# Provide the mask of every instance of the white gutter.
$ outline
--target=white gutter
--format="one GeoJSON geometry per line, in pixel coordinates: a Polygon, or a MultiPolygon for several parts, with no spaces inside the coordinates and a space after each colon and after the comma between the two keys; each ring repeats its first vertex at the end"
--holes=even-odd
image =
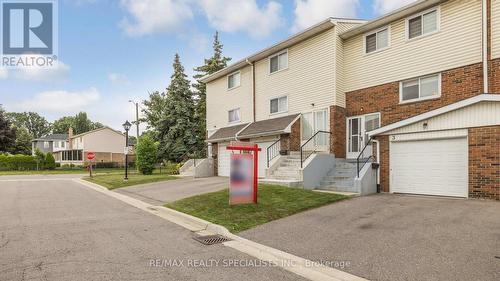
{"type": "Polygon", "coordinates": [[[487,7],[487,1],[489,0],[482,0],[482,20],[483,25],[482,29],[483,33],[482,35],[483,51],[482,57],[483,55],[483,85],[484,93],[488,93],[489,92],[488,61],[488,25],[487,12],[488,14],[487,7]]]}

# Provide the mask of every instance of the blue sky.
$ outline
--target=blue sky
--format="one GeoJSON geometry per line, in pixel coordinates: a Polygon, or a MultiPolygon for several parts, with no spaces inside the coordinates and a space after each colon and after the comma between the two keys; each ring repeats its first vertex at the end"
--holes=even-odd
{"type": "Polygon", "coordinates": [[[60,66],[54,70],[24,71],[0,69],[0,103],[9,111],[35,111],[43,115],[50,121],[66,115],[73,115],[80,111],[86,111],[92,119],[118,129],[125,119],[134,119],[134,110],[128,99],[140,101],[146,98],[149,91],[165,89],[170,81],[172,57],[178,52],[189,76],[193,74],[193,68],[203,62],[203,58],[210,56],[212,37],[216,29],[220,31],[220,38],[224,46],[224,53],[235,61],[287,37],[296,32],[329,16],[368,19],[373,18],[412,1],[406,0],[206,0],[59,0],[58,4],[59,12],[59,56],[60,66]]]}

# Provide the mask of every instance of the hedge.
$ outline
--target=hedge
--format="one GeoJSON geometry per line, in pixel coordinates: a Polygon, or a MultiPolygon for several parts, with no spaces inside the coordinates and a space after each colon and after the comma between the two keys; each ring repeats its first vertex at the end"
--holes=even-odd
{"type": "Polygon", "coordinates": [[[37,170],[37,161],[35,157],[27,155],[20,155],[22,154],[14,155],[10,155],[0,154],[0,171],[16,171],[33,170],[37,170]]]}

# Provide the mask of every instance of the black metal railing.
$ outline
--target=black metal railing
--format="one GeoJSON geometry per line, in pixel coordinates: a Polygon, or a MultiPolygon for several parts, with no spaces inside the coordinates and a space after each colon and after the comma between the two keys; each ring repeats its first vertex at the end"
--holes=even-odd
{"type": "MultiPolygon", "coordinates": [[[[310,150],[307,152],[308,154],[306,155],[305,147],[313,140],[316,140],[316,137],[319,135],[326,135],[328,136],[332,134],[331,132],[325,131],[318,131],[311,137],[301,146],[300,151],[301,168],[303,168],[303,164],[315,151],[316,153],[316,143],[312,143],[314,144],[314,147],[310,150]]],[[[325,141],[325,145],[328,145],[329,141],[327,138],[325,141]]]]}
{"type": "Polygon", "coordinates": [[[267,169],[268,167],[269,169],[271,160],[272,160],[280,154],[281,145],[280,147],[281,142],[281,138],[280,138],[268,147],[266,153],[267,151],[267,169]]]}
{"type": "Polygon", "coordinates": [[[364,155],[364,152],[368,146],[372,144],[373,138],[374,137],[370,137],[370,138],[361,151],[356,160],[357,166],[357,176],[359,179],[359,174],[361,170],[366,164],[370,160],[375,160],[375,159],[372,154],[369,157],[365,158],[361,157],[364,155]],[[360,161],[363,161],[361,167],[360,165],[360,161]]]}

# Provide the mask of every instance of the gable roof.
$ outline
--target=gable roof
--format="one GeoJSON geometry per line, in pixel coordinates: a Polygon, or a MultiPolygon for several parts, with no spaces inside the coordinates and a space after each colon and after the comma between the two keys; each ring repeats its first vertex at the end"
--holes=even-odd
{"type": "Polygon", "coordinates": [[[272,135],[280,133],[284,133],[289,132],[292,124],[296,121],[300,114],[294,114],[288,116],[270,119],[265,120],[252,123],[236,135],[238,138],[253,137],[255,136],[272,135]]]}
{"type": "Polygon", "coordinates": [[[455,110],[469,106],[480,102],[487,101],[500,102],[500,94],[482,94],[442,107],[410,118],[397,122],[393,123],[369,132],[367,133],[370,137],[378,135],[412,124],[446,113],[455,110]]]}
{"type": "Polygon", "coordinates": [[[269,47],[259,51],[234,63],[219,71],[201,78],[200,81],[206,83],[222,77],[254,62],[268,57],[291,46],[295,45],[333,27],[339,22],[350,23],[357,23],[361,24],[367,21],[362,20],[350,19],[334,18],[330,17],[317,24],[312,26],[281,41],[269,47]]]}
{"type": "Polygon", "coordinates": [[[51,134],[33,140],[36,141],[41,141],[58,140],[68,140],[68,134],[51,134]]]}
{"type": "Polygon", "coordinates": [[[107,129],[112,131],[116,133],[122,135],[120,136],[124,136],[124,134],[119,131],[113,129],[107,126],[103,126],[105,127],[100,128],[90,131],[86,132],[76,135],[75,135],[71,138],[75,138],[79,137],[96,132],[107,129]]]}
{"type": "Polygon", "coordinates": [[[350,29],[340,34],[341,39],[346,39],[378,28],[405,17],[410,16],[421,11],[446,1],[447,0],[420,0],[405,6],[365,23],[350,29]]]}
{"type": "Polygon", "coordinates": [[[246,124],[242,124],[228,127],[221,128],[219,129],[209,137],[206,141],[209,142],[215,142],[225,140],[235,139],[236,138],[236,134],[246,127],[247,125],[248,127],[248,123],[244,123],[246,124]]]}

